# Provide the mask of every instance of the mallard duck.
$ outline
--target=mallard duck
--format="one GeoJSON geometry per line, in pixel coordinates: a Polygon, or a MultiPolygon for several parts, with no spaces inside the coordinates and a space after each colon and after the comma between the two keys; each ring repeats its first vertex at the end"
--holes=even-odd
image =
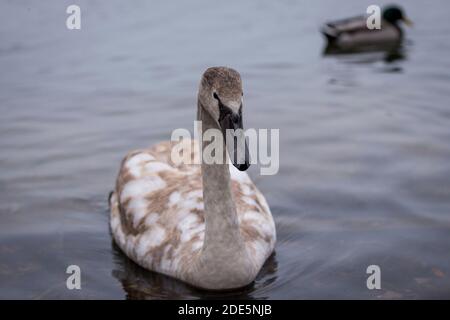
{"type": "Polygon", "coordinates": [[[370,50],[387,48],[391,48],[399,45],[403,38],[403,32],[399,24],[400,20],[407,25],[412,25],[412,23],[405,15],[400,7],[396,6],[389,6],[384,9],[382,14],[381,29],[369,29],[367,26],[367,18],[364,16],[360,16],[326,23],[322,28],[321,31],[325,36],[328,42],[327,51],[337,50],[348,51],[370,50]]]}
{"type": "MultiPolygon", "coordinates": [[[[149,149],[132,151],[124,159],[121,165],[114,190],[110,197],[111,218],[110,225],[113,238],[122,251],[131,259],[144,268],[176,278],[199,288],[215,290],[238,288],[249,284],[254,280],[266,260],[274,250],[276,235],[274,222],[265,198],[253,183],[245,171],[249,166],[248,148],[245,139],[231,147],[224,138],[222,149],[224,159],[229,154],[232,163],[175,164],[172,160],[171,153],[174,142],[162,142],[149,149]],[[240,162],[232,153],[242,148],[240,162]]],[[[228,129],[242,129],[242,90],[241,77],[237,71],[223,66],[206,69],[201,81],[198,95],[197,120],[201,121],[202,134],[215,129],[224,132],[228,129]]],[[[192,145],[190,159],[198,159],[200,148],[205,151],[208,144],[189,140],[185,143],[192,145]]]]}

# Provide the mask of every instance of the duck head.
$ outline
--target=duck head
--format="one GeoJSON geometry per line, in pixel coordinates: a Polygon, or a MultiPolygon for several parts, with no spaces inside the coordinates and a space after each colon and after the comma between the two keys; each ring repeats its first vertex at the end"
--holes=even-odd
{"type": "Polygon", "coordinates": [[[383,19],[387,21],[392,24],[397,25],[400,20],[408,26],[412,26],[412,21],[408,19],[401,8],[397,6],[390,6],[383,9],[383,19]]]}

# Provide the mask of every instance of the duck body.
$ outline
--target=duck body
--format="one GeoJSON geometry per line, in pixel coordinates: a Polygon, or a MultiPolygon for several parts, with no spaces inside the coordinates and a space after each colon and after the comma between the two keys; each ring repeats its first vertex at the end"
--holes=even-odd
{"type": "MultiPolygon", "coordinates": [[[[264,197],[251,181],[247,173],[239,171],[232,165],[228,165],[230,174],[230,188],[236,208],[238,234],[226,233],[220,236],[222,241],[209,244],[205,243],[206,228],[201,165],[174,165],[169,157],[174,142],[161,142],[149,149],[130,152],[122,162],[114,191],[110,199],[111,216],[110,227],[114,240],[124,253],[143,268],[179,279],[197,287],[218,290],[244,286],[253,281],[262,266],[274,249],[276,236],[274,223],[270,210],[264,197]],[[241,237],[240,248],[232,245],[235,237],[241,237]]],[[[191,145],[192,157],[198,156],[198,142],[188,141],[191,145]]],[[[228,221],[218,221],[225,228],[228,221]]]]}
{"type": "Polygon", "coordinates": [[[321,29],[322,34],[327,38],[327,47],[324,52],[328,53],[369,51],[386,50],[390,50],[399,46],[403,39],[404,33],[398,23],[402,21],[408,25],[412,23],[405,17],[401,8],[394,6],[384,8],[380,29],[369,29],[367,26],[367,17],[363,16],[359,16],[325,23],[321,29]]]}
{"type": "Polygon", "coordinates": [[[366,18],[361,16],[338,21],[326,23],[322,29],[322,32],[326,37],[328,41],[328,46],[343,50],[369,50],[384,47],[391,47],[401,43],[403,36],[403,32],[398,26],[383,20],[381,29],[375,29],[371,30],[366,27],[366,18]]]}

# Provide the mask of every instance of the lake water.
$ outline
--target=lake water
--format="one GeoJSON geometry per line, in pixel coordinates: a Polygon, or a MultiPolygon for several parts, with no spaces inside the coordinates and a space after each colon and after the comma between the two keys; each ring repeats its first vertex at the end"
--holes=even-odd
{"type": "Polygon", "coordinates": [[[4,1],[0,7],[0,298],[53,299],[193,298],[214,297],[294,299],[303,298],[450,298],[450,50],[449,1],[403,1],[406,13],[416,24],[407,33],[402,59],[387,63],[383,53],[323,57],[324,42],[318,28],[324,21],[364,13],[371,1],[352,0],[342,1],[323,0],[311,2],[254,0],[250,1],[134,1],[132,5],[122,1],[76,1],[82,11],[82,30],[69,32],[65,26],[67,1],[4,1]],[[209,66],[228,65],[240,71],[244,83],[246,128],[280,128],[280,172],[273,176],[260,176],[256,165],[248,173],[267,198],[276,222],[278,237],[275,255],[269,259],[255,283],[242,290],[219,294],[198,291],[166,277],[142,270],[123,256],[110,239],[107,196],[114,183],[120,161],[127,151],[170,139],[171,130],[182,127],[192,130],[196,109],[196,93],[201,74],[209,66]],[[82,269],[82,290],[66,290],[66,267],[75,263],[82,269]],[[381,290],[366,289],[366,267],[373,264],[381,266],[381,290]]]}

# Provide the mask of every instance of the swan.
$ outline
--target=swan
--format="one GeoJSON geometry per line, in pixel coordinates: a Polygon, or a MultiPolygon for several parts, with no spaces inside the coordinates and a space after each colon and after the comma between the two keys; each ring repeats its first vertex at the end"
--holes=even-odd
{"type": "Polygon", "coordinates": [[[413,24],[406,16],[401,8],[397,6],[387,6],[383,10],[381,25],[381,29],[370,30],[367,26],[365,17],[361,16],[325,23],[321,30],[328,42],[328,47],[326,51],[341,50],[371,50],[381,48],[388,48],[397,46],[403,38],[403,32],[398,23],[401,21],[408,26],[413,24]]]}
{"type": "MultiPolygon", "coordinates": [[[[253,282],[264,263],[274,250],[276,238],[275,224],[269,207],[263,195],[255,186],[245,171],[249,166],[247,143],[235,144],[235,149],[242,146],[245,150],[242,161],[237,161],[235,156],[231,157],[233,150],[223,141],[223,156],[235,161],[222,164],[174,164],[171,159],[171,152],[174,142],[162,142],[148,149],[136,150],[127,154],[121,164],[114,191],[110,194],[110,229],[114,240],[118,246],[129,258],[142,267],[180,280],[198,288],[210,290],[225,290],[243,287],[253,282]]],[[[239,73],[233,69],[225,67],[213,67],[206,70],[201,79],[198,92],[197,119],[202,122],[202,133],[211,128],[221,130],[242,128],[242,81],[239,73]]],[[[200,147],[205,148],[207,142],[203,141],[201,146],[195,139],[184,142],[192,145],[191,159],[199,155],[200,147]]]]}

